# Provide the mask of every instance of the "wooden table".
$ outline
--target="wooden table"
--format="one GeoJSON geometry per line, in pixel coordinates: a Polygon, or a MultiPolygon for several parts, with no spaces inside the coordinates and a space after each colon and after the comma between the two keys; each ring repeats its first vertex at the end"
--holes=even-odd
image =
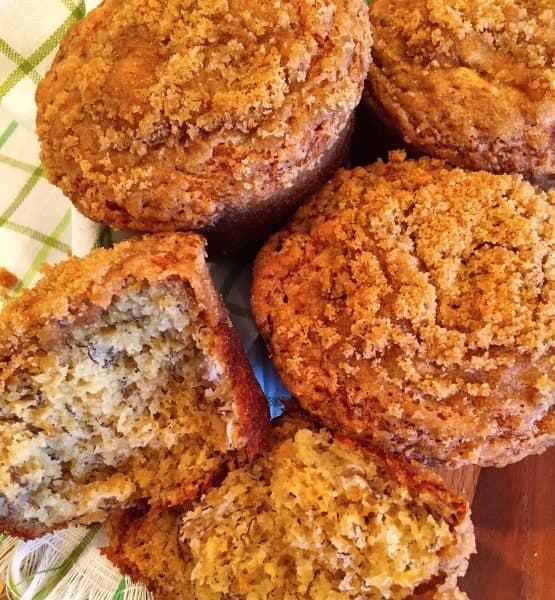
{"type": "Polygon", "coordinates": [[[481,469],[472,509],[472,518],[475,526],[478,553],[472,557],[467,574],[460,582],[460,588],[467,592],[471,600],[555,600],[555,447],[543,455],[531,457],[514,465],[501,469],[481,469]]]}

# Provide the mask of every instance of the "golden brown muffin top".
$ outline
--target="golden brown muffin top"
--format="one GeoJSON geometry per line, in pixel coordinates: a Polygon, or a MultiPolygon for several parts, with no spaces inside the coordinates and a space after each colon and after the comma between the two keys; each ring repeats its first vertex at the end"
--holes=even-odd
{"type": "Polygon", "coordinates": [[[43,146],[42,156],[50,179],[71,196],[85,196],[90,210],[102,216],[102,194],[107,194],[108,210],[122,213],[117,224],[148,229],[152,223],[174,221],[180,226],[196,227],[207,225],[222,209],[221,202],[241,205],[293,181],[301,169],[310,166],[342,130],[359,99],[368,65],[370,38],[366,7],[361,0],[296,0],[267,3],[250,0],[125,0],[108,0],[76,25],[65,39],[51,71],[38,89],[38,130],[43,146]]]}
{"type": "MultiPolygon", "coordinates": [[[[413,359],[423,355],[441,365],[494,365],[499,359],[485,359],[485,353],[504,346],[542,356],[555,346],[553,304],[555,300],[555,191],[540,193],[516,176],[496,176],[448,168],[438,160],[403,161],[403,153],[391,153],[392,162],[341,172],[313,201],[298,211],[289,229],[292,237],[279,236],[279,262],[274,276],[286,290],[317,272],[323,297],[314,294],[300,299],[324,317],[327,346],[333,343],[342,325],[350,328],[346,349],[365,358],[378,357],[386,346],[395,344],[406,361],[405,377],[413,373],[413,359]],[[365,347],[356,348],[358,335],[364,335],[365,347]],[[335,313],[338,303],[342,308],[341,317],[335,313]],[[281,271],[287,271],[289,278],[283,280],[281,271]],[[482,355],[468,357],[469,352],[482,355]]],[[[295,302],[281,306],[284,321],[291,317],[291,330],[301,333],[308,323],[294,324],[295,302]]],[[[434,377],[429,379],[430,386],[440,387],[434,377]]]]}
{"type": "Polygon", "coordinates": [[[371,18],[374,40],[373,56],[375,65],[370,68],[369,81],[372,94],[380,107],[406,140],[425,152],[464,167],[502,172],[521,172],[530,178],[546,185],[555,178],[553,147],[555,143],[555,9],[551,0],[455,0],[449,3],[438,0],[416,0],[412,2],[397,0],[377,0],[371,4],[371,18]]]}
{"type": "MultiPolygon", "coordinates": [[[[551,409],[554,388],[555,304],[555,191],[542,193],[516,175],[502,176],[450,168],[441,161],[427,158],[405,162],[403,153],[392,153],[389,162],[342,172],[296,214],[290,225],[269,239],[256,262],[253,291],[253,310],[286,384],[306,408],[320,411],[323,402],[351,405],[351,425],[364,433],[369,393],[389,417],[402,419],[398,434],[411,419],[440,436],[451,436],[449,417],[464,436],[473,434],[479,446],[481,436],[523,433],[551,409]],[[492,423],[480,431],[482,417],[492,423]]],[[[406,442],[417,435],[418,427],[409,425],[406,442]]]]}
{"type": "MultiPolygon", "coordinates": [[[[491,68],[495,57],[490,54],[471,57],[469,44],[479,43],[472,50],[479,53],[480,47],[488,47],[500,56],[510,57],[528,67],[555,67],[555,13],[552,0],[525,0],[517,2],[513,0],[456,0],[446,3],[440,0],[418,0],[399,8],[395,16],[399,21],[396,30],[405,42],[405,53],[427,67],[431,59],[441,57],[455,61],[462,58],[473,64],[480,64],[484,70],[494,74],[491,68]],[[424,21],[433,28],[431,38],[428,28],[423,28],[424,21]]],[[[553,80],[553,74],[546,73],[543,84],[553,80]]],[[[395,37],[392,30],[390,36],[395,37]]]]}

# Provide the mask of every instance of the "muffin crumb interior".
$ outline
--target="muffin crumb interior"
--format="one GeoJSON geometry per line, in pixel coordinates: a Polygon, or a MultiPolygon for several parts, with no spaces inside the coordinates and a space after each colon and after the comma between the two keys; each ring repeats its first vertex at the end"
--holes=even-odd
{"type": "Polygon", "coordinates": [[[397,599],[409,597],[420,585],[434,581],[438,585],[446,581],[446,567],[458,552],[455,518],[446,506],[434,505],[433,497],[419,496],[398,481],[385,463],[376,456],[370,460],[333,441],[330,432],[301,429],[290,439],[282,439],[269,457],[262,458],[250,470],[242,469],[231,472],[219,488],[211,489],[197,506],[184,515],[180,532],[191,596],[200,600],[222,597],[342,599],[348,598],[397,599]]]}
{"type": "Polygon", "coordinates": [[[2,421],[0,428],[0,514],[53,526],[66,521],[94,522],[105,519],[108,510],[115,505],[131,505],[138,498],[151,497],[151,502],[171,505],[180,501],[186,487],[194,487],[218,470],[227,451],[234,446],[234,417],[223,367],[209,355],[211,333],[204,327],[183,286],[168,282],[158,287],[145,286],[137,293],[120,293],[105,310],[101,319],[73,328],[54,349],[37,349],[34,360],[10,382],[6,382],[0,410],[2,421]]]}

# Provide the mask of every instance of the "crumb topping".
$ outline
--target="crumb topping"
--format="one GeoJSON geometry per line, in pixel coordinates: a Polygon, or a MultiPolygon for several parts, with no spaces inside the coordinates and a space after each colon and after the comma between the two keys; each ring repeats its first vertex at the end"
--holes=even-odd
{"type": "Polygon", "coordinates": [[[555,176],[553,148],[555,131],[552,115],[555,107],[555,11],[551,0],[455,0],[447,3],[440,0],[418,0],[408,3],[397,0],[377,0],[371,4],[371,20],[374,40],[373,53],[374,64],[369,69],[368,92],[378,108],[407,141],[431,154],[463,167],[501,172],[519,172],[547,187],[555,176]]]}
{"type": "MultiPolygon", "coordinates": [[[[361,431],[369,394],[391,420],[416,419],[418,426],[434,428],[434,435],[449,435],[448,415],[465,416],[459,424],[468,436],[506,435],[511,429],[523,431],[553,412],[555,381],[555,191],[543,194],[518,176],[499,176],[453,169],[436,160],[405,161],[403,153],[392,153],[389,162],[341,172],[298,212],[290,225],[266,244],[255,269],[253,309],[281,372],[292,392],[320,413],[323,390],[350,406],[351,426],[361,431]],[[488,414],[493,423],[482,429],[468,416],[475,411],[488,414]]],[[[407,444],[417,443],[418,428],[408,433],[407,444]]],[[[545,427],[553,433],[553,422],[545,427]]]]}
{"type": "Polygon", "coordinates": [[[270,185],[287,186],[303,167],[310,166],[346,124],[349,114],[358,102],[367,68],[370,40],[366,6],[361,2],[310,0],[259,2],[252,0],[125,0],[108,0],[73,29],[36,96],[40,107],[38,130],[43,142],[43,158],[50,178],[68,194],[93,188],[90,201],[100,202],[99,193],[106,192],[111,202],[136,217],[142,212],[146,219],[166,221],[171,217],[199,226],[216,214],[221,201],[241,204],[250,198],[266,195],[270,185]],[[174,189],[162,205],[154,190],[160,183],[174,189]]]}
{"type": "Polygon", "coordinates": [[[482,43],[495,52],[508,55],[531,68],[536,67],[555,67],[555,11],[551,0],[475,0],[471,2],[467,0],[457,0],[447,3],[437,0],[427,0],[414,3],[401,10],[405,21],[402,30],[409,54],[420,61],[429,61],[433,54],[442,54],[454,58],[460,48],[467,42],[482,43]],[[430,30],[432,35],[427,37],[430,30]],[[427,27],[423,27],[425,20],[427,27]]]}
{"type": "Polygon", "coordinates": [[[3,267],[0,267],[0,287],[8,290],[13,289],[16,285],[18,281],[18,277],[7,269],[3,267]]]}
{"type": "Polygon", "coordinates": [[[7,269],[0,266],[0,307],[5,300],[9,299],[10,293],[16,286],[19,280],[17,276],[7,269]]]}
{"type": "MultiPolygon", "coordinates": [[[[404,375],[427,386],[443,387],[434,374],[419,371],[418,364],[423,357],[441,367],[482,368],[489,372],[507,361],[496,350],[513,346],[538,358],[551,352],[554,346],[555,258],[555,192],[540,193],[517,177],[469,173],[427,160],[403,162],[401,153],[391,154],[395,162],[342,172],[314,201],[297,213],[291,236],[280,242],[279,260],[294,259],[288,266],[288,276],[278,282],[289,300],[279,302],[283,321],[299,310],[300,292],[317,284],[323,295],[307,294],[306,314],[297,314],[299,325],[283,330],[274,327],[274,333],[303,335],[313,318],[312,336],[319,336],[325,349],[340,346],[344,357],[378,362],[392,345],[398,349],[397,364],[404,375]]],[[[455,382],[445,389],[450,393],[461,386],[455,382]]],[[[487,386],[477,386],[480,394],[488,393],[487,386]]]]}

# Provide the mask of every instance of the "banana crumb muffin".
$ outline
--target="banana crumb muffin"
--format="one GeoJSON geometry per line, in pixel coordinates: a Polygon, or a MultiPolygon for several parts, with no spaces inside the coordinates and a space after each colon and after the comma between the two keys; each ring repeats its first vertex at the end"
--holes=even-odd
{"type": "Polygon", "coordinates": [[[112,522],[107,555],[126,572],[146,583],[159,600],[173,598],[203,599],[225,598],[274,599],[383,599],[465,598],[456,588],[457,577],[465,573],[470,553],[474,551],[474,539],[468,503],[445,488],[438,476],[414,464],[333,436],[298,413],[291,412],[275,425],[273,450],[248,467],[231,471],[220,485],[209,490],[198,502],[188,506],[180,519],[177,513],[128,515],[112,522]]]}
{"type": "Polygon", "coordinates": [[[266,404],[206,267],[203,238],[195,234],[162,234],[119,244],[111,250],[97,249],[83,259],[73,258],[48,270],[36,287],[6,305],[0,317],[0,530],[17,536],[31,538],[71,523],[88,524],[105,520],[110,511],[146,501],[153,506],[174,506],[196,496],[228,468],[262,453],[269,441],[269,416],[266,404]]]}
{"type": "Polygon", "coordinates": [[[470,463],[486,466],[502,466],[542,451],[555,442],[555,190],[543,193],[517,175],[499,175],[455,169],[436,159],[405,160],[403,152],[391,153],[389,163],[378,162],[366,168],[342,171],[294,215],[289,225],[269,239],[255,261],[252,295],[253,313],[284,383],[303,406],[331,428],[412,458],[455,467],[470,463]]]}
{"type": "Polygon", "coordinates": [[[519,172],[532,181],[544,187],[555,185],[555,8],[552,0],[413,0],[375,0],[369,9],[374,40],[373,57],[364,94],[364,104],[408,144],[417,151],[444,159],[459,167],[497,172],[519,172]]]}
{"type": "Polygon", "coordinates": [[[368,67],[371,42],[368,10],[363,0],[277,0],[271,3],[254,0],[107,0],[73,27],[62,43],[51,70],[37,88],[37,129],[42,145],[41,155],[49,181],[59,186],[82,213],[113,228],[149,231],[200,229],[209,239],[209,248],[236,253],[261,239],[299,204],[300,199],[330,176],[346,155],[354,108],[359,103],[368,67]]]}

